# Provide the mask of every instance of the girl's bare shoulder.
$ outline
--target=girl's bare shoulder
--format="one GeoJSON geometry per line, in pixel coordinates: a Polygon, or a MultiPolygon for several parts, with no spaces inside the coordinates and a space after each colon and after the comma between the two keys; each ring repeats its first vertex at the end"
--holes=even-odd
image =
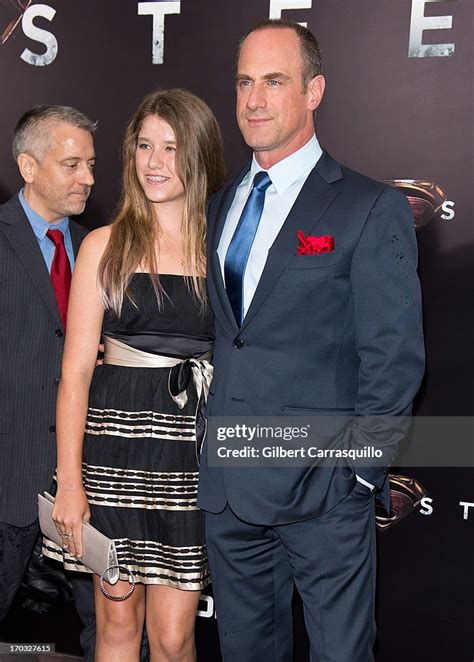
{"type": "Polygon", "coordinates": [[[94,230],[87,234],[81,244],[80,251],[80,256],[84,259],[89,259],[95,261],[101,257],[105,250],[109,241],[111,232],[111,226],[104,226],[94,230]]]}

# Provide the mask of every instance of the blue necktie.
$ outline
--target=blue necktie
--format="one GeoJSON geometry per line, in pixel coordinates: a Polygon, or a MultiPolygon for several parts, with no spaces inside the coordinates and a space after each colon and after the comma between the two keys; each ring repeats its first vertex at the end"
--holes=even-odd
{"type": "Polygon", "coordinates": [[[243,281],[247,263],[263,210],[266,190],[272,183],[268,173],[264,171],[260,171],[254,176],[253,187],[245,205],[225,257],[224,270],[226,290],[238,325],[241,326],[243,318],[243,281]]]}

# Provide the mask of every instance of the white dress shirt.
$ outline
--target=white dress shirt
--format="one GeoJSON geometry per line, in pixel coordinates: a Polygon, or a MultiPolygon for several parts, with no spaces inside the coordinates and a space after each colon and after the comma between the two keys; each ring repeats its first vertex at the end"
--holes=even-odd
{"type": "MultiPolygon", "coordinates": [[[[243,312],[245,316],[256,290],[266,262],[269,251],[286,219],[308,176],[322,155],[322,150],[314,134],[311,139],[299,150],[276,164],[267,171],[272,183],[266,191],[264,207],[260,221],[249,256],[243,282],[243,312]]],[[[225,282],[224,267],[225,257],[241,215],[243,208],[252,188],[253,180],[257,172],[263,170],[257,161],[254,154],[250,170],[239,185],[228,214],[218,247],[218,253],[224,282],[225,282]]]]}

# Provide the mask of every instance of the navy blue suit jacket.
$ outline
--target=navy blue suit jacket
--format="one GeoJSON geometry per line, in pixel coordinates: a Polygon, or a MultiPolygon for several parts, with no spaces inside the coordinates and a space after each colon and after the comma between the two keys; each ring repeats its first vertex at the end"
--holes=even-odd
{"type": "MultiPolygon", "coordinates": [[[[306,181],[270,251],[262,276],[241,328],[237,326],[222,280],[217,249],[225,220],[237,187],[250,165],[210,200],[209,212],[208,289],[216,320],[215,371],[207,412],[210,416],[327,415],[324,432],[352,449],[368,444],[385,449],[384,466],[357,466],[357,473],[375,485],[387,506],[388,490],[386,458],[394,455],[402,432],[386,423],[384,416],[408,416],[423,375],[424,361],[420,289],[417,273],[417,249],[412,213],[404,195],[340,165],[325,151],[306,181]],[[307,235],[333,235],[336,250],[322,254],[297,256],[298,230],[307,235]],[[338,416],[354,416],[349,426],[341,432],[338,416]]],[[[356,481],[354,467],[349,464],[339,467],[208,467],[206,439],[202,454],[198,503],[205,511],[220,512],[227,502],[238,516],[249,522],[272,525],[307,519],[327,511],[347,495],[356,481]]]]}

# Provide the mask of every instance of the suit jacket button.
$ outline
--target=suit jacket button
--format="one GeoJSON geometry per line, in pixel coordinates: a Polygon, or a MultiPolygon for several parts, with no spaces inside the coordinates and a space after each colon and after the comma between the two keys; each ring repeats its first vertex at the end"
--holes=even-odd
{"type": "Polygon", "coordinates": [[[55,335],[58,337],[63,337],[63,335],[64,335],[62,330],[58,328],[58,329],[55,330],[55,335]]]}
{"type": "Polygon", "coordinates": [[[61,378],[57,377],[54,380],[54,384],[57,385],[60,383],[60,379],[61,378]]]}
{"type": "Polygon", "coordinates": [[[55,425],[51,425],[49,426],[49,430],[51,433],[55,433],[56,431],[56,427],[55,425]]]}
{"type": "Polygon", "coordinates": [[[240,338],[237,338],[234,342],[234,347],[238,349],[240,349],[244,347],[246,343],[240,338]]]}

